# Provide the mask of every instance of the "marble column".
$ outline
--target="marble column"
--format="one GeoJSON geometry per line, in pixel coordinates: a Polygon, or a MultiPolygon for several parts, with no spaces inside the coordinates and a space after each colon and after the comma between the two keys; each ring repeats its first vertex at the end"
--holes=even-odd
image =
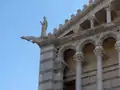
{"type": "Polygon", "coordinates": [[[83,53],[81,52],[77,52],[74,57],[74,58],[76,62],[76,90],[82,90],[82,63],[84,59],[83,58],[83,53]]]}
{"type": "Polygon", "coordinates": [[[94,27],[95,15],[91,15],[88,19],[90,20],[90,27],[93,28],[94,28],[94,27]]]}
{"type": "Polygon", "coordinates": [[[111,12],[110,7],[107,7],[106,10],[106,21],[107,23],[111,23],[111,18],[112,20],[111,16],[111,12]]]}
{"type": "Polygon", "coordinates": [[[92,28],[94,28],[94,19],[92,19],[91,21],[90,19],[91,27],[92,28]]]}
{"type": "Polygon", "coordinates": [[[97,58],[97,90],[103,90],[103,74],[102,71],[103,73],[102,66],[102,59],[103,51],[103,47],[101,46],[96,46],[95,50],[94,51],[97,58]]]}
{"type": "Polygon", "coordinates": [[[118,52],[118,62],[119,74],[119,78],[120,76],[120,40],[116,42],[115,47],[118,52]]]}

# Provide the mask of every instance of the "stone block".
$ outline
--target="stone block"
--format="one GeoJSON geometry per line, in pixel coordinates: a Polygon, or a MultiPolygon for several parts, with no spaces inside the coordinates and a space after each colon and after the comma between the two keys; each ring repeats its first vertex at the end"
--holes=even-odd
{"type": "Polygon", "coordinates": [[[46,72],[48,73],[40,74],[39,78],[40,76],[39,80],[40,78],[39,82],[42,82],[48,80],[52,80],[53,78],[53,74],[52,76],[53,72],[46,72]]]}
{"type": "Polygon", "coordinates": [[[113,70],[115,71],[110,71],[103,74],[103,79],[107,79],[118,76],[118,70],[113,70]]]}
{"type": "Polygon", "coordinates": [[[62,78],[62,76],[60,72],[59,72],[55,74],[54,79],[55,80],[61,80],[62,78]]]}
{"type": "Polygon", "coordinates": [[[97,90],[97,85],[95,84],[91,84],[93,85],[89,85],[83,88],[83,90],[97,90]]]}
{"type": "Polygon", "coordinates": [[[53,45],[51,45],[49,46],[41,47],[41,53],[44,52],[46,52],[50,50],[54,50],[55,49],[53,45]]]}
{"type": "Polygon", "coordinates": [[[55,54],[55,52],[51,51],[52,52],[47,52],[40,55],[40,60],[42,61],[48,59],[54,58],[55,54]]]}
{"type": "Polygon", "coordinates": [[[56,83],[54,85],[54,89],[57,90],[61,89],[61,82],[56,83]]]}
{"type": "Polygon", "coordinates": [[[105,88],[111,88],[111,84],[110,80],[106,80],[108,81],[104,81],[103,86],[105,88]]]}
{"type": "Polygon", "coordinates": [[[118,78],[114,78],[116,79],[111,80],[112,86],[113,87],[119,86],[120,84],[120,80],[118,78]]]}
{"type": "Polygon", "coordinates": [[[52,88],[53,82],[47,82],[43,84],[40,84],[40,89],[38,90],[44,90],[51,89],[52,90],[53,86],[52,88]]]}
{"type": "Polygon", "coordinates": [[[54,68],[54,64],[53,66],[54,62],[53,60],[48,60],[50,61],[47,61],[41,64],[40,67],[40,71],[43,71],[54,68]]]}
{"type": "Polygon", "coordinates": [[[83,78],[83,85],[90,84],[91,83],[95,83],[97,79],[96,80],[96,76],[89,76],[85,78],[83,78]]]}

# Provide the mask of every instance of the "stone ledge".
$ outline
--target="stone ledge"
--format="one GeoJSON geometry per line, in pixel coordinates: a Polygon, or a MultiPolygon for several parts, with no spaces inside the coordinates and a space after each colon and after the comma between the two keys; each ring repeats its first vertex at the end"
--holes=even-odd
{"type": "Polygon", "coordinates": [[[45,80],[38,83],[40,84],[38,85],[47,83],[52,82],[53,84],[53,79],[49,79],[47,80],[45,80]]]}
{"type": "Polygon", "coordinates": [[[52,88],[48,89],[42,89],[45,90],[55,90],[52,88]]]}
{"type": "Polygon", "coordinates": [[[40,60],[40,64],[42,64],[48,61],[49,61],[53,60],[54,62],[55,58],[48,58],[46,59],[40,60]]]}
{"type": "Polygon", "coordinates": [[[112,25],[109,27],[105,27],[105,24],[103,24],[98,27],[93,29],[85,30],[84,31],[77,34],[70,35],[65,37],[60,38],[48,39],[45,40],[41,42],[37,42],[37,44],[40,44],[38,45],[42,46],[45,45],[43,46],[50,44],[58,45],[59,43],[59,45],[64,44],[71,41],[72,39],[72,41],[79,40],[80,40],[87,37],[94,36],[101,33],[111,31],[109,32],[114,31],[116,32],[119,28],[118,26],[120,26],[120,21],[116,22],[113,23],[116,25],[112,25]]]}
{"type": "Polygon", "coordinates": [[[51,89],[43,89],[46,90],[53,90],[53,88],[51,89]]]}
{"type": "Polygon", "coordinates": [[[38,85],[47,83],[51,82],[55,84],[63,82],[61,81],[63,80],[59,80],[47,79],[49,80],[44,80],[38,83],[40,84],[38,85]]]}
{"type": "Polygon", "coordinates": [[[45,71],[40,71],[40,74],[48,73],[49,72],[53,72],[54,70],[54,68],[50,68],[52,69],[43,70],[45,71]]]}
{"type": "Polygon", "coordinates": [[[41,55],[45,53],[52,52],[56,52],[56,49],[51,49],[49,50],[40,52],[41,55]]]}
{"type": "MultiPolygon", "coordinates": [[[[47,45],[42,47],[41,48],[41,52],[45,52],[52,49],[55,49],[54,45],[47,45]]],[[[47,40],[47,38],[45,39],[46,40],[47,40]]],[[[43,40],[44,40],[44,39],[43,39],[43,40]]]]}
{"type": "Polygon", "coordinates": [[[40,55],[40,59],[41,61],[45,59],[54,58],[55,58],[55,52],[48,52],[40,55]]]}
{"type": "Polygon", "coordinates": [[[55,84],[63,82],[63,80],[54,80],[54,82],[55,84]]]}
{"type": "MultiPolygon", "coordinates": [[[[64,90],[61,88],[59,89],[54,89],[57,90],[64,90]]],[[[53,89],[43,89],[46,90],[55,90],[53,89]]]]}

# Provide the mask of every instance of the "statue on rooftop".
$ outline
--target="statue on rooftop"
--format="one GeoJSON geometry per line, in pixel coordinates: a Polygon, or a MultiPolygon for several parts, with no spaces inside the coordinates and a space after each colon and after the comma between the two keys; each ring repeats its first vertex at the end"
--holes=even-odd
{"type": "Polygon", "coordinates": [[[93,4],[93,0],[89,0],[89,5],[92,5],[93,4]]]}
{"type": "Polygon", "coordinates": [[[46,33],[48,25],[47,21],[45,16],[43,17],[44,21],[42,22],[40,21],[42,28],[41,37],[45,37],[46,35],[46,33]]]}

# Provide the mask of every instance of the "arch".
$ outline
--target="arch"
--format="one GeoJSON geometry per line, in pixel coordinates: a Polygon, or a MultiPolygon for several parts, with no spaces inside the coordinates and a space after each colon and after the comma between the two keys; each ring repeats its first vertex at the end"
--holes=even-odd
{"type": "Polygon", "coordinates": [[[106,66],[112,65],[118,63],[118,53],[116,49],[115,48],[116,41],[114,37],[109,37],[105,38],[102,44],[104,50],[103,63],[103,67],[106,66]]]}
{"type": "Polygon", "coordinates": [[[96,43],[94,38],[88,38],[90,39],[86,39],[78,43],[76,49],[78,51],[82,51],[83,47],[87,44],[90,43],[94,45],[96,44],[94,43],[96,43]]]}
{"type": "Polygon", "coordinates": [[[85,72],[96,69],[97,66],[96,65],[97,62],[96,57],[93,51],[94,51],[96,43],[96,38],[92,37],[87,39],[86,39],[82,41],[81,42],[79,45],[79,49],[83,52],[84,56],[84,58],[86,62],[83,66],[83,72],[85,72]]]}
{"type": "Polygon", "coordinates": [[[99,39],[97,43],[99,45],[103,45],[103,41],[108,38],[112,37],[113,38],[117,41],[117,34],[114,32],[105,32],[107,33],[102,33],[102,34],[99,39]]]}
{"type": "Polygon", "coordinates": [[[77,51],[76,50],[76,49],[74,45],[70,44],[65,44],[67,45],[63,45],[60,49],[58,53],[58,57],[62,58],[60,57],[62,57],[63,60],[63,54],[65,50],[70,49],[77,51]]]}

